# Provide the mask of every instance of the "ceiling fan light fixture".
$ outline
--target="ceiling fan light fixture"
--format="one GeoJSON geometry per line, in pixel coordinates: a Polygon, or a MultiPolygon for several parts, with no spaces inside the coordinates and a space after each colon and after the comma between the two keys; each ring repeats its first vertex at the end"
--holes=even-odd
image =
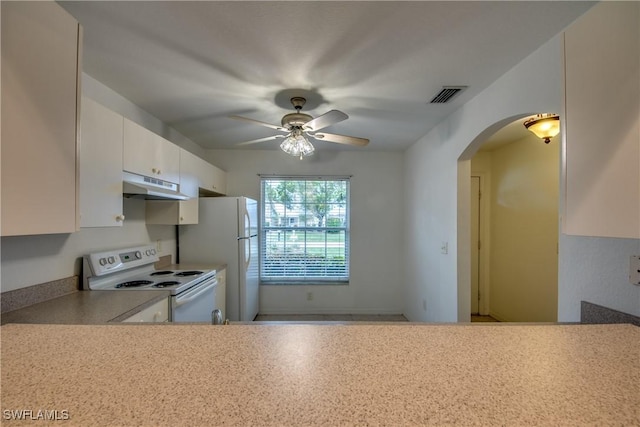
{"type": "Polygon", "coordinates": [[[304,136],[301,131],[296,129],[288,136],[284,140],[280,145],[280,148],[286,153],[298,157],[302,160],[303,157],[313,154],[314,150],[313,146],[304,136]]]}
{"type": "Polygon", "coordinates": [[[550,138],[554,137],[560,132],[560,123],[558,114],[539,114],[525,121],[524,126],[538,137],[544,140],[546,144],[550,143],[550,138]]]}

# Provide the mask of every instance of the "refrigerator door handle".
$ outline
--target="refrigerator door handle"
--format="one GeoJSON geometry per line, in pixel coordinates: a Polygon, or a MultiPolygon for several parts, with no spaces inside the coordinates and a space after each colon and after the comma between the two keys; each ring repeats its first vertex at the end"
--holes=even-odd
{"type": "MultiPolygon", "coordinates": [[[[248,271],[252,256],[251,249],[251,243],[250,243],[246,246],[248,246],[248,255],[246,259],[244,271],[248,271]]],[[[245,209],[245,214],[248,226],[248,227],[247,231],[249,235],[249,240],[248,238],[249,241],[251,237],[250,233],[251,229],[251,217],[247,211],[245,209]]]]}

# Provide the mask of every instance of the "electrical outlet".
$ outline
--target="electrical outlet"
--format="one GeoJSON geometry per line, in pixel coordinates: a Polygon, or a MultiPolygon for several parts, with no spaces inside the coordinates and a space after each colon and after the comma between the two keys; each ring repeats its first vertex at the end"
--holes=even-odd
{"type": "Polygon", "coordinates": [[[630,283],[636,285],[640,285],[640,256],[630,256],[630,262],[629,277],[630,283]]]}
{"type": "Polygon", "coordinates": [[[427,308],[426,299],[423,299],[422,301],[422,305],[423,311],[425,311],[426,313],[427,308]]]}
{"type": "Polygon", "coordinates": [[[156,251],[159,253],[163,252],[162,251],[162,242],[159,238],[156,243],[156,251]]]}
{"type": "Polygon", "coordinates": [[[441,245],[441,253],[444,254],[448,254],[448,242],[444,241],[443,241],[441,245]]]}
{"type": "Polygon", "coordinates": [[[309,291],[308,293],[307,291],[307,301],[312,301],[313,299],[313,292],[309,291]]]}

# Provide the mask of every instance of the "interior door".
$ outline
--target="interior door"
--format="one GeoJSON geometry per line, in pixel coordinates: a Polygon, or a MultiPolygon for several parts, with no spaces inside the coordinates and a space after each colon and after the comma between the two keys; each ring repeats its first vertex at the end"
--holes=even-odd
{"type": "Polygon", "coordinates": [[[480,189],[480,176],[471,176],[471,183],[471,243],[471,305],[470,310],[471,314],[479,314],[479,309],[480,295],[479,291],[480,271],[480,265],[479,261],[480,257],[480,200],[481,196],[480,189]]]}

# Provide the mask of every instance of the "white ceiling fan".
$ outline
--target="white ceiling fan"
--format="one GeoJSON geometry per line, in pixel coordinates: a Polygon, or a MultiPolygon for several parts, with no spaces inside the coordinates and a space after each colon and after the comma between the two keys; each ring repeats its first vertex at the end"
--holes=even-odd
{"type": "Polygon", "coordinates": [[[240,116],[229,116],[234,119],[246,121],[286,133],[243,142],[238,145],[244,145],[270,141],[278,139],[284,139],[280,147],[289,154],[302,158],[313,153],[314,147],[306,137],[310,137],[318,140],[354,146],[365,146],[369,143],[369,139],[320,132],[316,132],[324,128],[347,119],[349,115],[337,110],[332,110],[315,118],[310,115],[300,112],[306,101],[305,97],[295,96],[289,99],[297,112],[288,114],[282,117],[280,126],[240,116]]]}

